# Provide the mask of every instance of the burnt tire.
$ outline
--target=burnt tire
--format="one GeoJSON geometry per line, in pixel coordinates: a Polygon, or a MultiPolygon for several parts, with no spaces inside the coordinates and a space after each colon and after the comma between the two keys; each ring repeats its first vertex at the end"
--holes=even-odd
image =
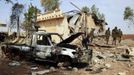
{"type": "Polygon", "coordinates": [[[62,65],[63,67],[67,67],[71,65],[72,64],[72,60],[69,56],[61,55],[59,56],[58,57],[58,63],[64,63],[62,65]]]}

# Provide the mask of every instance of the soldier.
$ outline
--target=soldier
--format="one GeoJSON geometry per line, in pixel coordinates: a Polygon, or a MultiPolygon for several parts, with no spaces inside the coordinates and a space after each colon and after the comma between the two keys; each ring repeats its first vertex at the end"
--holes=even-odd
{"type": "Polygon", "coordinates": [[[87,37],[85,33],[82,40],[82,44],[84,48],[85,47],[87,50],[88,48],[88,46],[90,42],[89,40],[89,36],[87,34],[87,37]]]}
{"type": "Polygon", "coordinates": [[[110,36],[110,28],[108,28],[105,33],[106,44],[108,44],[110,36]]]}
{"type": "Polygon", "coordinates": [[[113,37],[112,44],[115,45],[116,45],[116,41],[118,36],[118,30],[116,26],[112,31],[112,39],[113,37]]]}
{"type": "Polygon", "coordinates": [[[118,42],[121,43],[121,41],[123,34],[120,28],[118,31],[118,42]]]}

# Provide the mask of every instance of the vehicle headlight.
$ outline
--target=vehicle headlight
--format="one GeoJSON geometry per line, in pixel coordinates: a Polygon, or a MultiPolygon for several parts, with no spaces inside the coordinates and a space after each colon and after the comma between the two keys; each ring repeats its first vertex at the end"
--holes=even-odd
{"type": "Polygon", "coordinates": [[[52,53],[56,53],[56,54],[60,53],[62,49],[59,47],[53,47],[51,48],[52,52],[52,53]]]}

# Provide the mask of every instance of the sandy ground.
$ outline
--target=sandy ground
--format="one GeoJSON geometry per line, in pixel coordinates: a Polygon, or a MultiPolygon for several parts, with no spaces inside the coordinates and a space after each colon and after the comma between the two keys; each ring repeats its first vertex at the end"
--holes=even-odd
{"type": "MultiPolygon", "coordinates": [[[[109,59],[105,59],[104,62],[103,60],[104,64],[110,64],[110,67],[106,69],[105,68],[100,70],[101,69],[97,68],[95,68],[99,70],[94,71],[86,71],[87,67],[81,68],[74,70],[76,69],[70,69],[72,70],[56,68],[55,67],[56,71],[43,74],[41,75],[134,75],[134,60],[132,61],[116,61],[115,59],[115,61],[111,59],[107,58],[109,59]]],[[[22,64],[18,66],[11,66],[7,65],[13,60],[9,60],[2,57],[0,53],[0,75],[32,75],[32,71],[34,70],[31,70],[31,68],[33,64],[32,62],[24,61],[18,61],[22,64]]],[[[117,48],[111,48],[95,47],[90,47],[95,51],[104,52],[108,51],[112,53],[117,53],[117,54],[121,52],[123,52],[123,51],[117,48]]],[[[114,47],[121,46],[125,46],[123,45],[132,46],[130,47],[134,46],[134,41],[132,40],[123,40],[122,43],[114,47]]],[[[48,69],[47,65],[49,65],[45,63],[39,64],[39,63],[34,63],[34,65],[36,64],[37,68],[38,67],[37,71],[44,70],[48,70],[48,69]]],[[[94,66],[98,66],[96,65],[91,65],[94,66]]],[[[51,66],[50,64],[49,67],[51,66]]]]}

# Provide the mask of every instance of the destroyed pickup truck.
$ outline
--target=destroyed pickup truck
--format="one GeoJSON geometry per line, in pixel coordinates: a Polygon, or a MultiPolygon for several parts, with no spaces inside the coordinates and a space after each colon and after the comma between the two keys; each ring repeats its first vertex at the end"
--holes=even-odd
{"type": "MultiPolygon", "coordinates": [[[[17,56],[21,57],[19,58],[25,58],[23,57],[30,59],[40,61],[49,61],[58,63],[59,62],[65,62],[70,64],[71,63],[75,63],[80,62],[80,57],[81,59],[82,52],[81,47],[80,49],[77,45],[73,45],[69,43],[71,42],[78,37],[84,33],[76,33],[63,40],[63,38],[57,33],[38,32],[35,32],[32,36],[31,40],[31,44],[29,45],[23,44],[19,45],[15,44],[7,44],[3,46],[2,45],[2,49],[6,56],[12,57],[17,56]]],[[[87,53],[91,56],[92,55],[91,50],[90,53],[87,53]]]]}

